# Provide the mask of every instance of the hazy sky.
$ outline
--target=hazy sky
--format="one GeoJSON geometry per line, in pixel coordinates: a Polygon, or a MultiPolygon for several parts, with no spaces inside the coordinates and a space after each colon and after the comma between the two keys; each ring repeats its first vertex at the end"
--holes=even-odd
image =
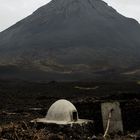
{"type": "MultiPolygon", "coordinates": [[[[39,7],[45,4],[51,0],[0,0],[0,31],[1,31],[7,28],[18,21],[25,17],[29,15],[39,7]]],[[[110,5],[116,9],[119,12],[126,16],[135,18],[136,19],[140,22],[140,0],[103,0],[105,1],[110,5]]]]}

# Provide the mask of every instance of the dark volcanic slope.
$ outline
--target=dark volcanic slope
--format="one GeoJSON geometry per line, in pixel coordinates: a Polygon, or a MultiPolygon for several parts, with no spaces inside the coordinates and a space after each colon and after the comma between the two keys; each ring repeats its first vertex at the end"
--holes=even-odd
{"type": "MultiPolygon", "coordinates": [[[[0,74],[2,69],[6,66],[6,69],[11,66],[14,71],[14,76],[18,70],[18,76],[24,76],[39,73],[37,77],[43,77],[42,70],[45,76],[45,78],[58,80],[59,79],[67,80],[68,79],[72,80],[87,79],[94,79],[98,75],[108,75],[108,73],[114,75],[128,70],[127,75],[139,73],[140,49],[140,25],[135,20],[124,17],[118,13],[101,0],[52,0],[50,3],[42,7],[29,16],[3,32],[0,35],[0,64],[1,62],[0,74]],[[128,71],[133,69],[137,71],[131,72],[128,71]]],[[[5,72],[4,74],[13,76],[12,73],[5,72]]]]}

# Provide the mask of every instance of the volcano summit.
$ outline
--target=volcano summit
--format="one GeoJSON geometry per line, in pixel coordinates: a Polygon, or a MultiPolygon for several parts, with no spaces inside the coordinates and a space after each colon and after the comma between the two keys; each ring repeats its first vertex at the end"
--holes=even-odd
{"type": "Polygon", "coordinates": [[[22,20],[6,30],[0,33],[0,77],[5,78],[37,79],[44,80],[87,80],[104,79],[106,76],[115,77],[131,76],[136,77],[140,76],[140,26],[138,22],[133,19],[127,18],[121,15],[115,10],[104,2],[100,0],[52,0],[51,2],[35,11],[33,14],[22,20]]]}

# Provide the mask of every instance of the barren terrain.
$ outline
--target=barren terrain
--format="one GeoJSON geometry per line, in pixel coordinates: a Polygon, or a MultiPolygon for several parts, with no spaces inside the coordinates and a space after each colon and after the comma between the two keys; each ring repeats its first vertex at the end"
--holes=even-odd
{"type": "Polygon", "coordinates": [[[102,102],[113,101],[119,101],[121,105],[122,114],[124,129],[124,133],[125,135],[129,134],[133,139],[133,133],[136,134],[140,129],[139,123],[140,121],[140,87],[139,82],[129,82],[121,83],[113,82],[109,83],[99,82],[101,83],[95,82],[57,82],[53,81],[48,83],[46,82],[30,82],[14,80],[1,80],[0,85],[0,112],[1,138],[12,139],[16,137],[21,137],[18,139],[33,139],[36,132],[40,140],[43,135],[46,139],[50,135],[55,136],[53,135],[59,136],[57,135],[63,136],[67,139],[73,136],[74,137],[70,139],[87,139],[88,135],[90,137],[95,134],[99,135],[103,134],[103,130],[100,106],[102,102]],[[57,100],[62,98],[71,101],[76,107],[78,111],[80,118],[95,120],[94,129],[89,128],[87,133],[82,130],[76,128],[70,129],[64,129],[60,128],[56,129],[57,127],[50,128],[50,126],[43,128],[42,127],[38,129],[30,124],[30,120],[40,117],[44,117],[46,114],[48,109],[53,102],[57,100]]]}

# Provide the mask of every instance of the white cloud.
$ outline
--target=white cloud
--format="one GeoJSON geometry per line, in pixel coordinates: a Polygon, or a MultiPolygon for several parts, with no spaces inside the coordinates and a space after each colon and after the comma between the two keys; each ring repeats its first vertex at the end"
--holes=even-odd
{"type": "Polygon", "coordinates": [[[140,22],[140,0],[103,0],[106,2],[111,6],[117,10],[118,12],[127,17],[135,18],[136,20],[140,22]]]}
{"type": "Polygon", "coordinates": [[[49,2],[51,0],[0,0],[0,31],[1,31],[7,28],[13,24],[29,15],[38,8],[43,5],[49,2]]]}
{"type": "MultiPolygon", "coordinates": [[[[0,0],[0,31],[1,31],[7,28],[18,21],[29,15],[38,8],[43,5],[49,2],[51,0],[0,0]]],[[[114,7],[117,11],[126,16],[135,18],[136,19],[140,22],[140,0],[103,0],[105,1],[110,5],[114,7]]]]}

